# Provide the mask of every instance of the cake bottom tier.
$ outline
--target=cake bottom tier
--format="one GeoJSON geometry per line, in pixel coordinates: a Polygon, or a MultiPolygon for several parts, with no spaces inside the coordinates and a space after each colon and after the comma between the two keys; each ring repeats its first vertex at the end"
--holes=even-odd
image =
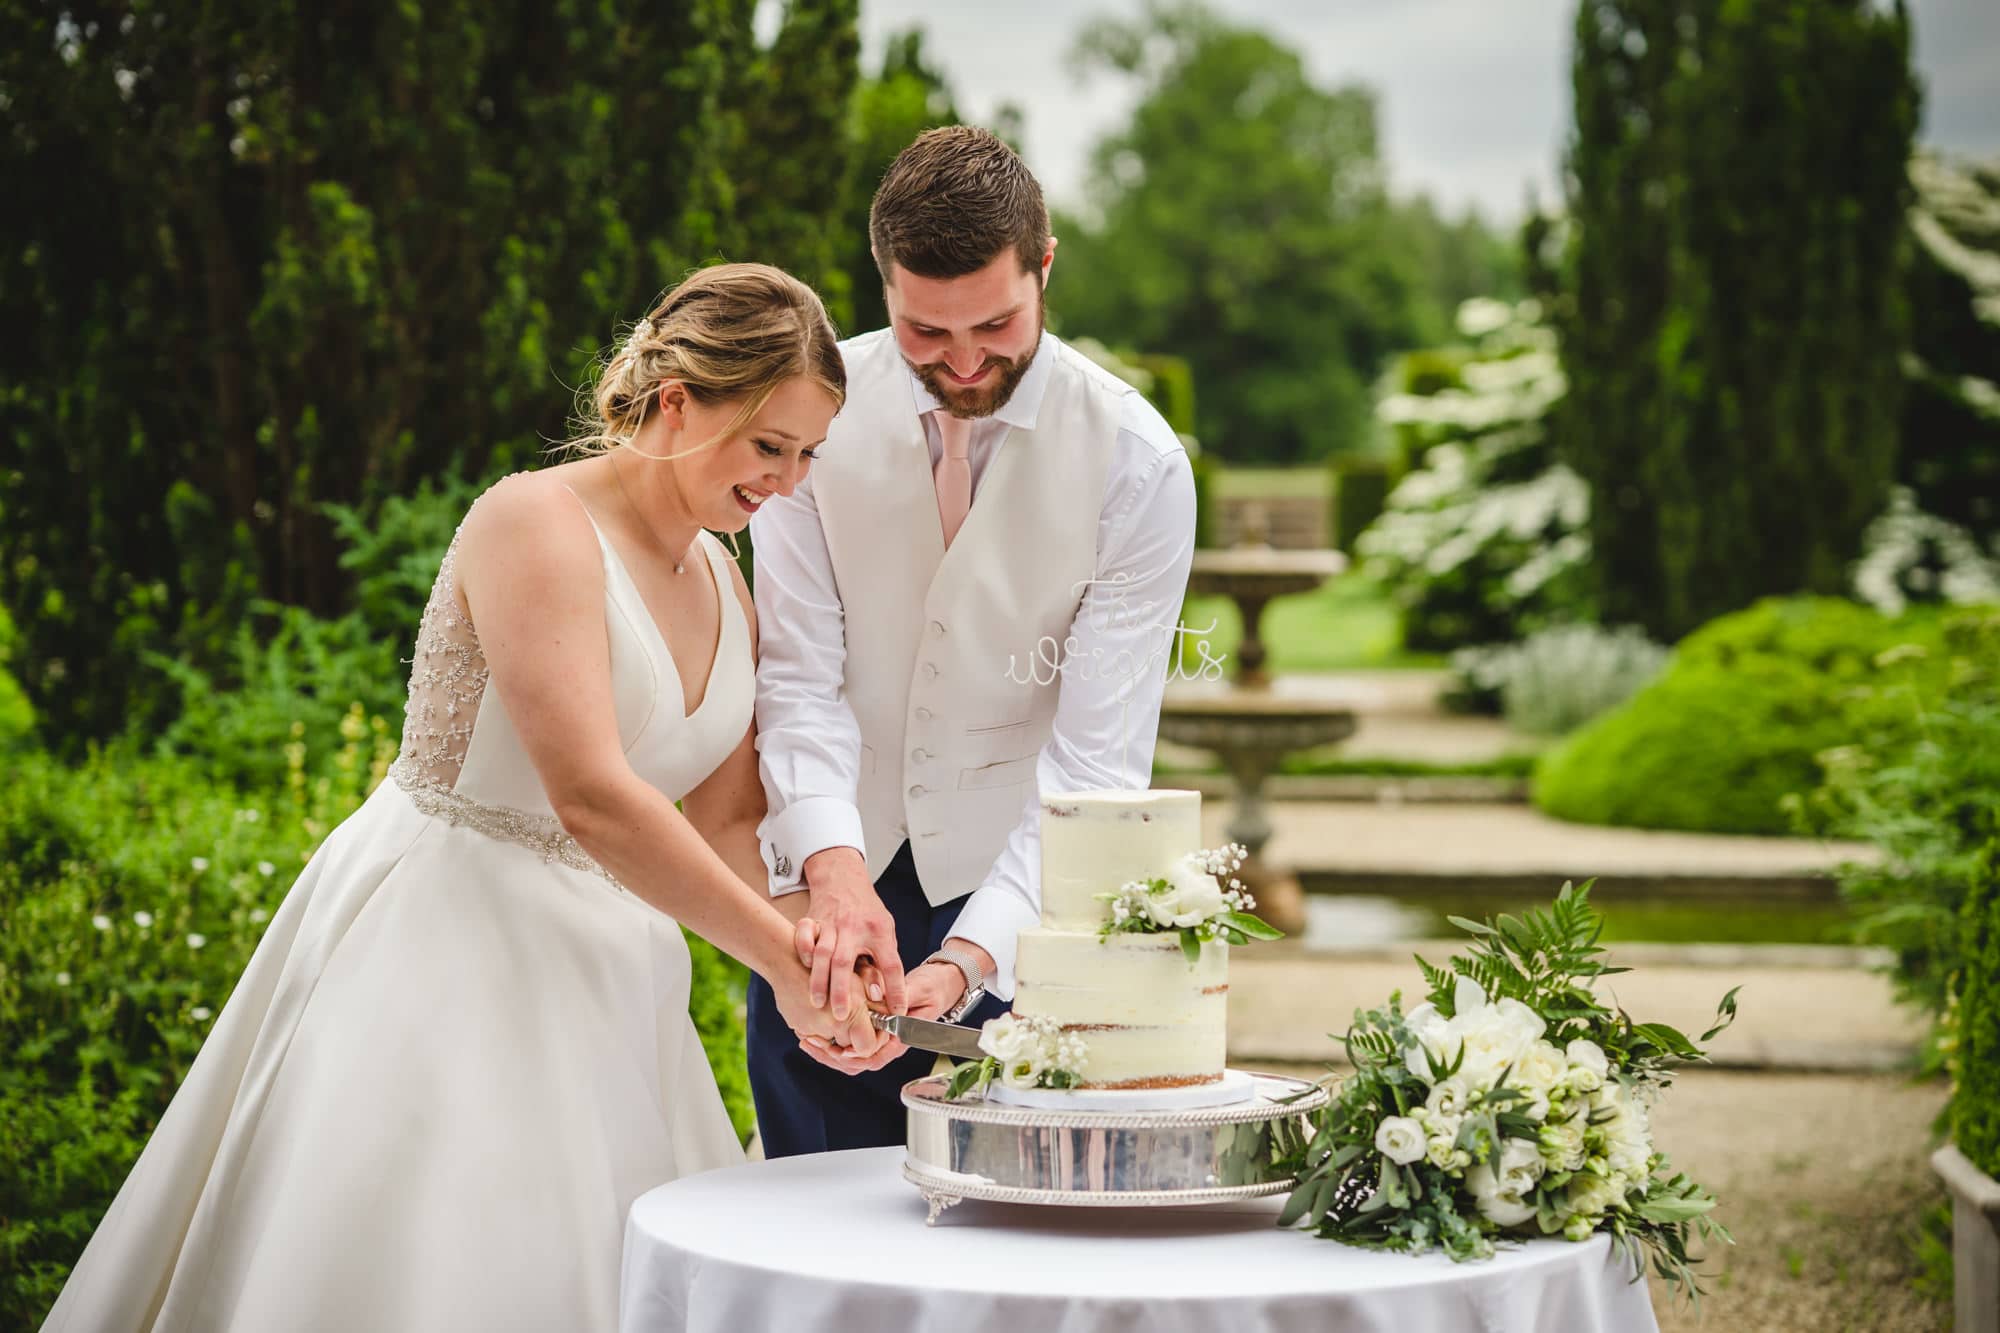
{"type": "Polygon", "coordinates": [[[1081,1084],[1088,1088],[1132,1088],[1190,1086],[1220,1080],[1226,1063],[1227,946],[1219,941],[1204,945],[1198,962],[1189,963],[1176,935],[1119,934],[1106,937],[1036,928],[1021,933],[1017,957],[1016,1014],[1047,1017],[1082,1038],[1088,1051],[1081,1084]]]}

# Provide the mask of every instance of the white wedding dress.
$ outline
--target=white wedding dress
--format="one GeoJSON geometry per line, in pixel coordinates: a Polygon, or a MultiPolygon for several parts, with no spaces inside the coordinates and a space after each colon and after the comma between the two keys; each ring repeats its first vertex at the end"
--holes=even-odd
{"type": "MultiPolygon", "coordinates": [[[[453,553],[446,554],[422,622],[401,752],[387,781],[323,843],[288,894],[188,1074],[50,1313],[47,1330],[199,1331],[583,1330],[615,1327],[623,1217],[637,1194],[673,1178],[743,1160],[688,1013],[691,962],[677,924],[615,885],[558,825],[454,596],[453,553]]],[[[678,800],[739,744],[752,716],[755,682],[746,622],[719,542],[700,536],[721,605],[720,634],[704,695],[688,716],[674,663],[634,584],[601,532],[613,692],[621,737],[634,771],[678,800]]]]}

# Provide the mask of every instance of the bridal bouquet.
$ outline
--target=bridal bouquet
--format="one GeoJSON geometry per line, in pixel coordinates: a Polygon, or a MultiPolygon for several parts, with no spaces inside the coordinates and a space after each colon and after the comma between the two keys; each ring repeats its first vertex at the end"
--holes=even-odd
{"type": "MultiPolygon", "coordinates": [[[[1459,1261],[1491,1256],[1497,1240],[1555,1235],[1578,1241],[1605,1230],[1621,1253],[1696,1293],[1688,1246],[1696,1236],[1732,1239],[1711,1216],[1714,1196],[1670,1166],[1652,1142],[1648,1111],[1678,1062],[1703,1059],[1702,1047],[1668,1025],[1636,1022],[1597,997],[1597,980],[1625,970],[1601,962],[1601,919],[1588,903],[1588,888],[1565,885],[1552,907],[1482,923],[1450,918],[1475,938],[1470,952],[1441,969],[1417,959],[1430,990],[1427,999],[1406,1014],[1394,994],[1386,1007],[1358,1013],[1344,1041],[1353,1070],[1333,1100],[1283,1152],[1299,1181],[1279,1220],[1349,1244],[1421,1253],[1438,1248],[1459,1261]]],[[[1734,1020],[1736,990],[1722,998],[1704,1044],[1734,1020]]]]}

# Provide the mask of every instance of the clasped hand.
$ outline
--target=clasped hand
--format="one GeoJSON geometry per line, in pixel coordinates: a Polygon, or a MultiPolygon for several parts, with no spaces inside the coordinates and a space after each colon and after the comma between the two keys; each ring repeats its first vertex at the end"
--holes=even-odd
{"type": "Polygon", "coordinates": [[[896,943],[894,922],[870,882],[859,854],[843,847],[819,853],[807,866],[810,894],[791,895],[792,899],[807,898],[806,913],[795,922],[795,945],[801,964],[810,971],[808,994],[822,1022],[794,1027],[807,1054],[826,1066],[851,1075],[882,1068],[909,1049],[902,1042],[873,1025],[872,1014],[887,1013],[935,1019],[955,1005],[964,992],[964,974],[949,964],[924,964],[905,976],[896,943]]]}

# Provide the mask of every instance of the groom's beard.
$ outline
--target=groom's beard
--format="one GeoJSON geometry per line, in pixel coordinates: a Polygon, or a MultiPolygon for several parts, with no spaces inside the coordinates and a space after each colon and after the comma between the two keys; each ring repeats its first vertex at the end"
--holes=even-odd
{"type": "Polygon", "coordinates": [[[955,416],[963,418],[982,418],[990,416],[1008,402],[1029,369],[1038,350],[1045,325],[1045,302],[1038,292],[1037,307],[1037,329],[1035,339],[1026,352],[1017,358],[1011,359],[989,356],[985,364],[997,367],[997,372],[992,384],[975,389],[969,389],[949,384],[941,364],[919,365],[905,361],[934,398],[955,416]]]}

